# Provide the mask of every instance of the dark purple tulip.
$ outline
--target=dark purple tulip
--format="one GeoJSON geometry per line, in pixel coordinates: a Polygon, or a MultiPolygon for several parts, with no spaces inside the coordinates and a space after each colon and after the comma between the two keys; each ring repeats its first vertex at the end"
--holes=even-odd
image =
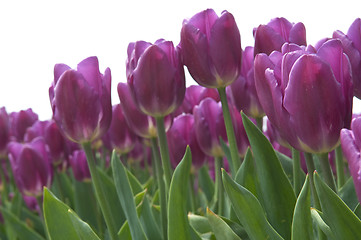
{"type": "Polygon", "coordinates": [[[205,98],[199,105],[194,107],[193,113],[194,117],[194,124],[197,140],[201,149],[205,153],[209,156],[218,157],[223,157],[224,153],[221,147],[220,142],[220,137],[227,143],[227,138],[225,126],[223,116],[221,103],[217,102],[210,98],[205,98]]]}
{"type": "Polygon", "coordinates": [[[267,116],[283,138],[293,147],[301,151],[313,153],[322,153],[329,152],[338,146],[340,130],[350,125],[352,110],[352,90],[351,68],[348,58],[343,52],[341,42],[333,39],[325,42],[314,54],[315,48],[310,47],[304,48],[286,44],[283,48],[283,55],[279,52],[273,52],[269,57],[265,54],[258,54],[255,59],[255,79],[258,96],[261,104],[267,116]]]}
{"type": "Polygon", "coordinates": [[[349,169],[355,185],[355,189],[358,197],[359,202],[361,202],[361,159],[360,155],[361,143],[361,117],[357,117],[352,120],[351,126],[351,130],[345,129],[341,129],[341,146],[345,157],[348,163],[349,169]]]}
{"type": "Polygon", "coordinates": [[[23,194],[31,196],[41,196],[43,191],[43,186],[50,187],[52,180],[53,174],[44,139],[41,136],[28,143],[23,144],[15,142],[10,142],[8,145],[9,158],[11,165],[16,184],[18,188],[23,194]]]}
{"type": "Polygon", "coordinates": [[[254,58],[253,47],[246,47],[243,53],[241,73],[239,77],[227,88],[227,95],[231,100],[238,110],[238,111],[242,111],[249,116],[253,118],[260,118],[264,116],[264,112],[259,102],[255,86],[254,75],[254,58]]]}
{"type": "Polygon", "coordinates": [[[49,94],[53,112],[53,117],[63,134],[71,140],[79,143],[91,141],[98,139],[106,132],[110,124],[112,111],[110,91],[111,85],[111,75],[109,67],[106,69],[104,75],[99,72],[99,65],[97,57],[89,57],[78,64],[76,71],[63,64],[57,64],[54,68],[54,81],[49,90],[49,94]]]}
{"type": "Polygon", "coordinates": [[[193,113],[193,108],[197,105],[204,99],[208,97],[212,98],[218,102],[220,101],[220,97],[218,92],[216,89],[203,87],[199,85],[192,85],[188,87],[187,86],[184,99],[182,105],[175,111],[173,115],[176,116],[180,115],[182,113],[193,113]]]}
{"type": "Polygon", "coordinates": [[[33,112],[31,108],[26,110],[22,110],[18,112],[14,112],[10,113],[10,119],[9,117],[10,123],[10,133],[13,138],[17,141],[20,142],[24,141],[24,136],[28,127],[32,126],[38,119],[38,115],[33,112]]]}
{"type": "Polygon", "coordinates": [[[69,140],[65,139],[63,135],[61,133],[59,128],[55,122],[54,120],[49,120],[46,126],[44,133],[44,138],[49,148],[50,153],[53,165],[57,165],[60,163],[65,159],[66,159],[67,155],[71,150],[70,149],[71,142],[69,140]]]}
{"type": "MultiPolygon", "coordinates": [[[[233,108],[229,109],[233,112],[231,112],[231,116],[234,123],[235,136],[236,138],[238,151],[241,158],[242,156],[242,159],[245,155],[249,146],[250,146],[249,142],[248,137],[244,128],[242,118],[240,113],[233,105],[229,105],[233,108]]],[[[254,121],[253,121],[254,123],[256,122],[254,121]]]]}
{"type": "Polygon", "coordinates": [[[70,165],[72,169],[74,176],[77,181],[90,181],[91,177],[87,161],[85,152],[82,150],[77,150],[73,152],[69,159],[70,165]]]}
{"type": "Polygon", "coordinates": [[[184,65],[186,65],[191,75],[197,83],[203,86],[213,88],[225,87],[231,84],[239,76],[242,56],[241,41],[239,30],[232,14],[224,10],[219,18],[213,9],[208,9],[198,13],[188,20],[184,20],[181,32],[181,40],[179,45],[181,49],[182,58],[184,65]]]}
{"type": "Polygon", "coordinates": [[[259,53],[264,53],[270,55],[272,51],[280,51],[283,44],[287,42],[290,43],[294,43],[298,45],[306,45],[306,32],[304,24],[299,22],[295,24],[291,23],[285,18],[274,18],[266,25],[259,25],[254,31],[255,44],[254,55],[256,55],[259,53]]]}
{"type": "Polygon", "coordinates": [[[145,143],[146,141],[146,139],[138,138],[138,139],[135,143],[135,145],[133,149],[127,154],[127,161],[134,162],[140,162],[141,166],[144,167],[145,163],[146,160],[148,164],[151,164],[151,160],[152,156],[151,148],[149,147],[149,143],[145,143]]]}
{"type": "Polygon", "coordinates": [[[0,108],[0,158],[2,158],[5,154],[6,156],[6,147],[9,141],[10,135],[10,130],[9,117],[6,111],[5,107],[1,107],[3,108],[0,108]]]}
{"type": "Polygon", "coordinates": [[[42,136],[40,137],[44,137],[44,135],[45,129],[48,123],[48,121],[43,121],[37,120],[33,125],[28,128],[27,128],[26,132],[24,136],[24,141],[26,142],[30,142],[37,137],[42,136]]]}
{"type": "MultiPolygon", "coordinates": [[[[120,82],[118,85],[118,94],[120,99],[120,103],[126,120],[129,127],[134,133],[141,137],[146,138],[150,138],[157,137],[156,123],[154,118],[143,113],[138,109],[134,102],[129,89],[128,84],[120,82]]],[[[172,118],[170,115],[165,117],[165,125],[167,131],[172,123],[172,118]]]]}
{"type": "Polygon", "coordinates": [[[189,146],[192,154],[192,163],[196,166],[201,166],[206,159],[206,155],[201,149],[198,143],[195,132],[196,131],[194,123],[194,119],[193,115],[189,114],[182,114],[175,118],[172,126],[167,133],[168,145],[169,143],[171,161],[174,167],[178,165],[178,164],[182,159],[185,153],[187,146],[189,146]]]}
{"type": "Polygon", "coordinates": [[[113,106],[112,119],[112,121],[108,131],[107,134],[109,138],[112,148],[113,149],[117,150],[120,154],[128,153],[130,151],[134,148],[137,136],[135,134],[128,126],[123,112],[120,104],[118,104],[113,106]]]}
{"type": "Polygon", "coordinates": [[[155,117],[163,117],[173,112],[176,108],[180,106],[183,100],[185,92],[185,78],[183,66],[178,52],[174,47],[172,42],[160,39],[146,48],[147,44],[143,42],[139,43],[131,43],[128,48],[128,54],[131,58],[127,60],[127,76],[129,87],[137,107],[145,114],[155,117]]]}

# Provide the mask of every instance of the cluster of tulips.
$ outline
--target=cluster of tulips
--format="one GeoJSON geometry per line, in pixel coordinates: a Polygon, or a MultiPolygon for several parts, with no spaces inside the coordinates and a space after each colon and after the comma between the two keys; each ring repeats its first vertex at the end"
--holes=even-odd
{"type": "Polygon", "coordinates": [[[40,121],[32,109],[8,114],[4,108],[0,108],[0,239],[60,239],[155,239],[226,239],[258,239],[361,239],[361,157],[361,118],[352,112],[354,97],[361,98],[361,19],[356,19],[346,33],[334,31],[332,38],[325,38],[312,45],[307,45],[305,26],[301,23],[294,24],[283,18],[276,18],[253,29],[254,45],[242,49],[239,31],[233,15],[225,10],[219,17],[212,9],[207,9],[184,21],[180,32],[181,40],[177,46],[161,38],[154,43],[142,41],[130,43],[127,50],[126,71],[127,82],[118,83],[119,104],[111,105],[111,72],[108,68],[101,74],[97,57],[90,57],[80,62],[74,69],[64,64],[55,64],[54,79],[48,91],[53,114],[52,120],[40,121]],[[198,85],[186,86],[184,65],[198,85]]]}

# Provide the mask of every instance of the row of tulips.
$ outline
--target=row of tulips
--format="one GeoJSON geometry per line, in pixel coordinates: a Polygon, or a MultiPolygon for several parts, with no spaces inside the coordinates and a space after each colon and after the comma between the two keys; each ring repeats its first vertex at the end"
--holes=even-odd
{"type": "Polygon", "coordinates": [[[54,77],[49,93],[53,116],[52,120],[42,121],[30,109],[8,114],[4,108],[0,108],[0,153],[1,159],[0,238],[5,239],[252,239],[361,239],[360,220],[361,183],[360,178],[361,118],[352,114],[353,97],[361,98],[361,19],[356,19],[346,34],[336,30],[331,38],[320,39],[314,46],[306,44],[306,27],[301,23],[294,24],[283,18],[275,18],[265,25],[259,25],[253,32],[255,44],[242,49],[239,31],[233,15],[226,11],[219,16],[210,8],[184,21],[180,33],[182,41],[175,47],[171,41],[160,39],[153,44],[143,41],[130,43],[127,50],[126,73],[127,82],[118,84],[119,104],[111,105],[111,72],[108,68],[101,74],[97,57],[90,57],[80,62],[74,69],[64,64],[55,64],[54,77]],[[198,85],[186,87],[184,65],[198,85]]]}

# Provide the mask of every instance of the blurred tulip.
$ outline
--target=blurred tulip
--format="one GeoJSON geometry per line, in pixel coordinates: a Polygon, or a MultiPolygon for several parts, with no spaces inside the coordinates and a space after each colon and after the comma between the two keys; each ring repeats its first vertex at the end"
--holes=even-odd
{"type": "Polygon", "coordinates": [[[92,141],[101,137],[108,130],[111,120],[111,115],[112,111],[110,91],[111,85],[111,75],[109,67],[106,69],[104,75],[99,72],[99,65],[97,57],[89,57],[78,64],[76,71],[63,64],[57,64],[54,68],[54,81],[49,90],[49,94],[53,112],[53,117],[63,134],[71,140],[80,143],[92,141]]]}
{"type": "Polygon", "coordinates": [[[70,165],[73,172],[74,176],[77,181],[90,181],[91,177],[91,176],[88,165],[85,152],[82,150],[75,150],[69,158],[70,165]]]}
{"type": "Polygon", "coordinates": [[[191,75],[197,83],[206,87],[215,88],[226,87],[239,77],[240,71],[242,51],[240,34],[233,15],[224,10],[219,18],[213,9],[208,9],[198,13],[188,20],[184,20],[181,32],[181,40],[179,45],[181,49],[181,53],[183,62],[187,67],[191,75]]]}
{"type": "Polygon", "coordinates": [[[339,143],[340,130],[350,125],[352,110],[352,87],[351,68],[348,58],[343,52],[341,42],[337,40],[329,40],[322,44],[318,50],[312,47],[305,48],[290,44],[285,44],[281,52],[273,52],[269,57],[265,54],[258,54],[255,59],[255,80],[257,92],[260,102],[268,118],[279,132],[282,138],[286,139],[291,146],[301,151],[312,153],[324,153],[332,151],[339,143]]]}
{"type": "Polygon", "coordinates": [[[10,113],[9,119],[10,123],[10,133],[13,139],[19,142],[25,141],[24,140],[24,136],[28,127],[32,126],[38,119],[38,115],[31,110],[30,108],[26,110],[22,110],[18,112],[14,112],[10,113]]]}
{"type": "Polygon", "coordinates": [[[155,117],[163,117],[173,112],[176,108],[180,106],[183,100],[185,92],[185,78],[183,66],[181,63],[178,51],[174,47],[172,42],[161,39],[152,44],[148,44],[142,41],[130,44],[128,48],[127,73],[128,84],[137,107],[145,114],[155,117]]]}
{"type": "Polygon", "coordinates": [[[256,28],[254,30],[255,45],[254,50],[254,57],[259,53],[265,53],[266,55],[270,55],[272,51],[280,51],[283,44],[287,42],[290,43],[294,43],[298,45],[306,45],[306,30],[304,24],[299,22],[295,24],[291,23],[285,18],[274,18],[266,25],[260,25],[256,28]]]}
{"type": "Polygon", "coordinates": [[[0,159],[6,155],[6,147],[9,141],[10,135],[10,130],[9,117],[6,111],[5,107],[1,107],[3,108],[0,108],[0,159]]]}
{"type": "Polygon", "coordinates": [[[9,158],[11,165],[16,184],[18,188],[23,194],[36,197],[42,195],[43,191],[43,187],[50,187],[52,180],[53,174],[51,165],[48,156],[44,139],[41,136],[28,143],[23,144],[15,142],[10,142],[8,145],[9,158]]]}

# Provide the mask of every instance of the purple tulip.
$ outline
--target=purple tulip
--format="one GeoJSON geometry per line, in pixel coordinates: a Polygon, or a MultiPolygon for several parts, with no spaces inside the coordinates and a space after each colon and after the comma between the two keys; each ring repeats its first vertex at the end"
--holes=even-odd
{"type": "Polygon", "coordinates": [[[261,106],[257,95],[254,78],[254,51],[253,47],[246,47],[243,53],[242,65],[241,72],[240,76],[227,88],[227,95],[231,100],[238,110],[238,111],[242,111],[249,116],[253,118],[260,118],[264,116],[264,112],[261,106]]]}
{"type": "Polygon", "coordinates": [[[128,153],[130,151],[134,148],[137,136],[135,134],[128,126],[126,122],[125,117],[120,104],[118,104],[113,106],[112,119],[112,120],[111,124],[107,133],[108,136],[113,149],[117,150],[120,154],[128,153]]]}
{"type": "Polygon", "coordinates": [[[206,87],[215,88],[226,87],[239,77],[242,54],[240,34],[233,15],[224,10],[219,18],[213,9],[208,9],[198,13],[188,20],[184,20],[181,32],[181,40],[179,45],[181,49],[182,58],[184,65],[186,65],[191,75],[197,83],[206,87]]]}
{"type": "Polygon", "coordinates": [[[351,68],[348,58],[343,52],[341,42],[333,39],[325,42],[317,51],[312,47],[305,48],[290,44],[285,44],[281,52],[273,52],[269,57],[265,54],[258,54],[255,59],[255,83],[260,102],[267,116],[283,138],[293,147],[301,151],[313,153],[323,153],[332,151],[338,144],[340,131],[343,127],[348,127],[351,121],[352,107],[352,90],[351,68]]]}
{"type": "Polygon", "coordinates": [[[43,186],[50,187],[52,180],[53,174],[51,165],[49,160],[45,142],[41,136],[28,143],[23,144],[15,142],[10,142],[8,145],[9,158],[11,165],[16,184],[19,190],[24,194],[30,196],[41,196],[43,191],[43,186]]]}
{"type": "Polygon", "coordinates": [[[31,108],[26,110],[22,110],[18,112],[14,112],[10,113],[9,119],[10,123],[10,133],[13,139],[19,142],[25,141],[24,140],[24,136],[28,127],[31,127],[38,119],[38,115],[33,112],[31,108]]]}
{"type": "Polygon", "coordinates": [[[265,53],[266,55],[270,55],[272,51],[280,51],[283,44],[287,42],[290,43],[294,43],[298,45],[306,45],[306,32],[305,27],[303,23],[298,23],[294,24],[289,22],[286,18],[274,18],[266,25],[259,25],[254,31],[255,44],[254,51],[255,56],[259,53],[265,53]]]}
{"type": "MultiPolygon", "coordinates": [[[[118,93],[120,100],[120,104],[124,114],[127,123],[130,129],[137,135],[144,138],[150,138],[157,137],[156,123],[154,118],[143,113],[139,110],[135,104],[131,95],[130,90],[127,84],[120,82],[118,85],[118,93]]],[[[166,131],[170,127],[172,123],[172,119],[171,115],[165,116],[165,123],[166,131]]]]}
{"type": "Polygon", "coordinates": [[[143,113],[155,117],[163,117],[173,112],[176,108],[180,106],[183,100],[185,92],[185,78],[183,66],[181,63],[179,53],[174,47],[172,42],[161,39],[149,45],[144,42],[131,43],[128,48],[127,73],[128,82],[132,95],[137,106],[143,113]]]}
{"type": "Polygon", "coordinates": [[[73,152],[69,159],[70,165],[72,169],[74,176],[77,181],[90,181],[91,177],[91,176],[88,165],[85,152],[82,150],[77,150],[73,152]]]}
{"type": "Polygon", "coordinates": [[[57,64],[54,68],[54,81],[49,90],[49,94],[53,112],[53,117],[62,133],[71,140],[75,142],[81,143],[95,140],[101,137],[107,130],[110,124],[112,111],[110,91],[111,85],[111,75],[109,67],[106,69],[104,75],[99,72],[99,65],[97,57],[89,57],[78,64],[76,71],[63,64],[57,64]]]}
{"type": "Polygon", "coordinates": [[[227,138],[222,111],[221,103],[218,103],[214,100],[210,98],[205,98],[199,105],[194,107],[193,113],[194,117],[194,124],[197,140],[201,149],[205,153],[209,156],[218,157],[223,157],[224,153],[221,147],[220,142],[220,137],[227,143],[227,138]]]}
{"type": "Polygon", "coordinates": [[[345,129],[341,129],[341,146],[345,157],[348,163],[349,169],[355,185],[355,189],[358,197],[359,202],[361,202],[361,160],[360,156],[361,142],[361,117],[357,117],[352,120],[351,126],[351,130],[345,129]]]}
{"type": "Polygon", "coordinates": [[[48,123],[48,121],[43,121],[37,120],[33,125],[28,128],[27,128],[26,132],[24,136],[24,141],[26,142],[30,142],[37,137],[42,136],[40,137],[44,137],[45,129],[48,123]]]}
{"type": "Polygon", "coordinates": [[[127,161],[134,162],[140,162],[141,166],[144,167],[145,165],[145,161],[147,161],[148,165],[151,164],[152,154],[150,146],[149,148],[149,143],[145,143],[146,139],[144,139],[138,138],[138,139],[135,143],[135,145],[133,149],[127,154],[127,161]]]}
{"type": "Polygon", "coordinates": [[[189,146],[192,154],[192,163],[196,166],[200,166],[204,163],[206,159],[206,155],[201,149],[198,143],[195,132],[196,131],[194,123],[194,119],[193,115],[189,114],[182,114],[175,118],[172,126],[167,133],[168,145],[169,143],[171,161],[174,167],[178,165],[178,164],[182,159],[185,153],[187,145],[189,146]]]}
{"type": "Polygon", "coordinates": [[[3,108],[0,108],[0,159],[6,155],[6,147],[9,141],[10,135],[10,130],[9,117],[6,111],[5,107],[1,107],[3,108]]]}
{"type": "Polygon", "coordinates": [[[58,126],[55,122],[54,120],[49,120],[46,126],[44,133],[44,138],[49,148],[50,154],[51,154],[52,164],[57,165],[67,158],[67,156],[71,150],[70,150],[72,142],[71,142],[63,137],[65,136],[62,135],[58,126]]]}

